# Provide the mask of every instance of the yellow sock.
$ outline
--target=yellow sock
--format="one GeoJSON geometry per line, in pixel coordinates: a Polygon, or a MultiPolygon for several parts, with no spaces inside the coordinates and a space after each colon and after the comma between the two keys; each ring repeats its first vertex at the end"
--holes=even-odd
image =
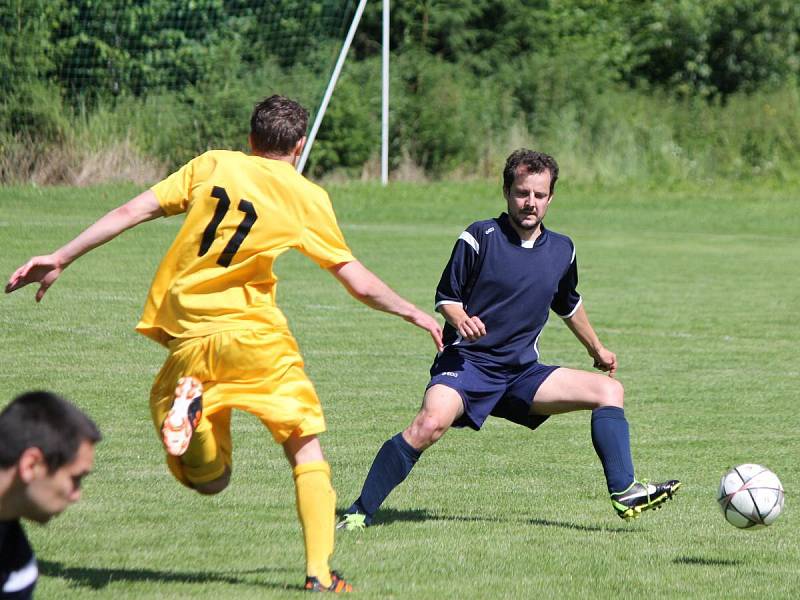
{"type": "Polygon", "coordinates": [[[226,466],[230,467],[217,439],[211,422],[203,417],[192,435],[192,439],[186,452],[180,457],[167,456],[167,463],[174,476],[182,483],[191,488],[194,483],[205,483],[221,476],[225,471],[226,466]]]}
{"type": "Polygon", "coordinates": [[[217,442],[210,422],[206,419],[201,418],[200,422],[192,435],[192,439],[185,453],[180,457],[183,464],[190,469],[195,469],[212,463],[221,461],[217,442]]]}
{"type": "Polygon", "coordinates": [[[297,510],[303,530],[307,564],[307,575],[317,577],[324,587],[328,587],[332,583],[330,573],[329,560],[334,547],[335,510],[336,494],[331,485],[330,468],[326,461],[315,461],[296,466],[293,471],[295,481],[297,510]]]}

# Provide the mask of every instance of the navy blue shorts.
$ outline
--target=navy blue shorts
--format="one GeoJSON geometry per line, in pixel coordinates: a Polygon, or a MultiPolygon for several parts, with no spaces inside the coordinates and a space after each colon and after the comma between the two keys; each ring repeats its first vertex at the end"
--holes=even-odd
{"type": "Polygon", "coordinates": [[[535,429],[549,417],[529,414],[536,392],[548,376],[559,367],[534,363],[525,367],[513,368],[488,367],[468,360],[456,353],[446,352],[435,359],[430,371],[431,379],[426,388],[439,384],[452,388],[460,394],[464,407],[464,414],[452,424],[456,427],[469,427],[475,430],[479,430],[489,415],[499,417],[535,429]]]}

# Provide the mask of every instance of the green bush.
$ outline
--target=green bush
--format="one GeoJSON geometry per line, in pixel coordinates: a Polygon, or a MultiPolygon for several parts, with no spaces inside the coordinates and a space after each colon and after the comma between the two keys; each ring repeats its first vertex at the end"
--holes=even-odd
{"type": "MultiPolygon", "coordinates": [[[[392,21],[390,168],[423,177],[496,176],[507,153],[522,145],[553,153],[575,179],[590,181],[750,177],[796,178],[800,161],[800,105],[797,82],[800,65],[800,4],[777,0],[572,0],[528,2],[524,0],[437,1],[395,4],[392,21]]],[[[145,0],[133,3],[105,3],[94,0],[8,0],[0,5],[0,72],[7,90],[0,102],[0,168],[2,181],[39,180],[34,174],[53,156],[74,152],[61,169],[49,169],[46,180],[75,171],[84,154],[93,160],[104,150],[135,153],[143,162],[173,169],[207,148],[247,149],[248,120],[253,104],[273,92],[295,97],[315,112],[330,70],[333,29],[321,26],[339,3],[326,0],[278,0],[259,4],[238,0],[145,0]],[[308,32],[308,44],[287,45],[275,31],[308,32]],[[89,16],[107,15],[106,21],[89,20],[89,16]]],[[[380,6],[370,6],[319,133],[307,167],[313,178],[338,173],[351,177],[374,172],[380,146],[380,6]]]]}

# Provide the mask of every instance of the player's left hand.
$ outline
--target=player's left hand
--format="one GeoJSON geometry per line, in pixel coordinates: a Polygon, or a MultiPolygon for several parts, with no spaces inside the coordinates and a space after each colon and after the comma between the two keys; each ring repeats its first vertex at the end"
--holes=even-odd
{"type": "Polygon", "coordinates": [[[40,285],[35,297],[36,302],[40,302],[43,297],[49,288],[60,275],[64,268],[58,259],[53,255],[47,255],[34,257],[20,267],[12,274],[7,283],[5,289],[5,293],[10,293],[27,285],[33,283],[39,283],[40,285]]]}
{"type": "Polygon", "coordinates": [[[599,370],[606,372],[612,377],[613,377],[617,369],[617,359],[615,354],[607,349],[603,347],[591,354],[594,360],[593,366],[599,370]]]}

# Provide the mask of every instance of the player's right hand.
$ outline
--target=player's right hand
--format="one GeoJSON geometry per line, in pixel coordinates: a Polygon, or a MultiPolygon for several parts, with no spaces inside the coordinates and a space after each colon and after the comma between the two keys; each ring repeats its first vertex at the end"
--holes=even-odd
{"type": "Polygon", "coordinates": [[[53,255],[48,255],[44,256],[37,256],[32,258],[13,273],[6,284],[5,293],[10,293],[27,285],[33,283],[39,283],[40,285],[35,297],[36,302],[40,302],[44,295],[50,287],[60,275],[64,268],[58,259],[53,255]]]}
{"type": "Polygon", "coordinates": [[[470,341],[474,341],[486,335],[486,329],[480,318],[476,316],[466,317],[455,324],[456,329],[461,337],[470,341]]]}
{"type": "Polygon", "coordinates": [[[615,354],[604,347],[601,346],[600,348],[590,353],[594,360],[593,366],[597,369],[606,372],[610,377],[614,377],[617,370],[617,359],[615,354]]]}

